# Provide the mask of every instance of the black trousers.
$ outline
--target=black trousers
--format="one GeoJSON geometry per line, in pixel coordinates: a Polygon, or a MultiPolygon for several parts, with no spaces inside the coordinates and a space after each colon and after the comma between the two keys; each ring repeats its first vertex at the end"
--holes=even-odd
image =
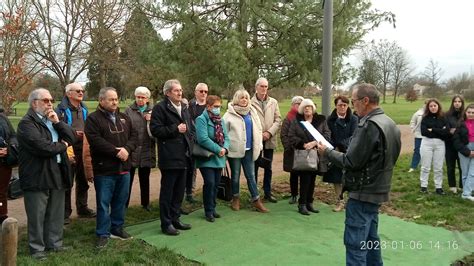
{"type": "MultiPolygon", "coordinates": [[[[89,185],[87,180],[85,176],[83,163],[82,156],[82,151],[75,151],[75,159],[76,163],[71,166],[71,169],[73,177],[73,183],[75,180],[76,205],[76,209],[78,214],[82,212],[87,212],[88,206],[88,195],[89,185]]],[[[72,211],[71,202],[71,193],[72,189],[67,189],[65,192],[65,209],[64,214],[66,219],[71,215],[72,211]]]]}
{"type": "MultiPolygon", "coordinates": [[[[141,204],[144,208],[150,204],[150,176],[151,168],[149,167],[139,167],[138,170],[139,183],[140,187],[141,204]]],[[[129,205],[135,173],[137,168],[132,167],[130,170],[130,182],[129,195],[126,206],[128,207],[129,205]]]]}
{"type": "Polygon", "coordinates": [[[191,159],[191,161],[188,167],[186,174],[186,180],[185,189],[186,195],[192,195],[195,184],[196,176],[196,170],[194,160],[195,159],[191,159]]]}
{"type": "Polygon", "coordinates": [[[184,195],[186,176],[187,169],[161,169],[161,183],[159,204],[160,208],[160,212],[161,228],[165,229],[173,222],[179,220],[180,215],[180,211],[181,205],[184,195]]]}
{"type": "Polygon", "coordinates": [[[299,177],[299,173],[296,171],[291,171],[290,174],[290,186],[291,196],[292,196],[296,197],[298,194],[298,189],[299,177]]]}
{"type": "Polygon", "coordinates": [[[452,142],[447,142],[445,146],[446,146],[445,158],[446,162],[447,170],[447,174],[449,187],[457,187],[456,184],[456,178],[455,174],[456,166],[456,161],[459,173],[459,187],[462,188],[462,175],[458,153],[455,149],[452,144],[452,142]]]}
{"type": "Polygon", "coordinates": [[[300,196],[298,202],[300,204],[306,204],[313,203],[314,199],[313,197],[314,193],[315,186],[316,174],[315,172],[303,171],[298,171],[297,173],[299,174],[300,178],[300,196]]]}

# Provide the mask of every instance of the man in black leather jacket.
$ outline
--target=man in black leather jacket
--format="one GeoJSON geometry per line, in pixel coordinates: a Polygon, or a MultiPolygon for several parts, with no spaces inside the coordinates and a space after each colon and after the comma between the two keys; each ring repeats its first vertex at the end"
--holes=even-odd
{"type": "Polygon", "coordinates": [[[346,214],[344,238],[344,243],[346,247],[346,265],[383,265],[378,234],[378,212],[381,203],[389,200],[389,195],[393,170],[401,150],[401,138],[400,131],[392,119],[385,115],[383,111],[379,106],[379,94],[373,84],[360,84],[353,89],[351,103],[361,119],[345,154],[328,148],[321,143],[318,147],[319,151],[327,153],[328,157],[331,162],[344,169],[344,188],[349,191],[349,198],[346,209],[346,214]]]}

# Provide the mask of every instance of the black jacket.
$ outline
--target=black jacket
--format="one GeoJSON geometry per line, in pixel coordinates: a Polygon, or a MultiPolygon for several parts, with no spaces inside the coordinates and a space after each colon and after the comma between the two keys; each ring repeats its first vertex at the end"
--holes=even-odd
{"type": "Polygon", "coordinates": [[[116,124],[108,117],[109,113],[99,106],[97,110],[89,115],[85,125],[85,134],[89,143],[94,176],[100,176],[115,175],[124,172],[129,171],[131,166],[130,160],[130,156],[137,146],[137,131],[132,128],[132,124],[129,117],[118,110],[116,112],[116,124]],[[129,159],[124,162],[117,158],[118,151],[117,147],[123,147],[129,152],[129,159]]]}
{"type": "MultiPolygon", "coordinates": [[[[300,114],[297,114],[295,119],[291,122],[288,134],[288,138],[291,145],[293,149],[304,150],[303,144],[316,140],[314,138],[310,133],[300,122],[304,120],[304,116],[300,114]]],[[[330,141],[331,132],[326,122],[326,118],[322,115],[314,114],[313,118],[311,123],[315,129],[317,129],[322,136],[327,140],[330,141]]],[[[326,156],[319,156],[318,169],[317,173],[323,173],[327,171],[327,167],[328,161],[326,156]]]]}
{"type": "Polygon", "coordinates": [[[456,151],[460,152],[462,154],[467,157],[469,157],[471,152],[467,147],[469,143],[469,139],[468,135],[469,133],[467,128],[464,122],[461,122],[455,132],[453,136],[453,145],[456,151]]]}
{"type": "Polygon", "coordinates": [[[19,143],[19,172],[21,188],[26,191],[37,191],[51,189],[66,189],[72,186],[69,161],[66,152],[66,146],[60,141],[63,140],[70,144],[75,142],[75,136],[73,130],[65,123],[61,121],[53,125],[59,136],[59,142],[52,142],[52,136],[46,125],[30,107],[27,113],[21,120],[18,126],[17,138],[19,143]],[[60,154],[62,164],[57,164],[57,155],[60,154]]]}
{"type": "Polygon", "coordinates": [[[330,143],[341,152],[346,152],[347,148],[349,145],[350,139],[354,132],[357,127],[358,120],[356,116],[352,114],[352,111],[348,108],[344,119],[339,119],[335,108],[328,118],[327,123],[331,132],[330,143]]]}
{"type": "Polygon", "coordinates": [[[447,121],[444,117],[437,117],[434,115],[430,114],[428,115],[423,117],[420,128],[421,128],[421,132],[422,136],[430,138],[438,138],[442,140],[443,140],[447,139],[450,135],[449,131],[449,127],[447,121]],[[433,131],[429,131],[430,127],[433,131]]]}
{"type": "MultiPolygon", "coordinates": [[[[150,137],[148,133],[148,127],[147,122],[144,118],[137,105],[135,101],[125,110],[125,114],[129,116],[132,123],[132,127],[137,131],[138,137],[137,145],[136,149],[132,152],[131,157],[131,163],[132,167],[148,167],[152,168],[156,167],[156,144],[154,138],[150,137]]],[[[148,113],[152,111],[150,105],[148,105],[144,113],[148,113]]]]}
{"type": "Polygon", "coordinates": [[[187,106],[188,105],[182,104],[181,117],[168,98],[167,96],[162,101],[155,105],[152,112],[152,116],[150,124],[150,129],[153,136],[157,138],[158,148],[158,167],[161,169],[184,169],[190,166],[191,155],[193,139],[192,132],[194,132],[187,106]],[[184,134],[178,132],[178,125],[184,122],[187,126],[187,130],[184,134]]]}
{"type": "MultiPolygon", "coordinates": [[[[5,141],[5,143],[0,143],[2,146],[6,144],[9,145],[14,145],[18,148],[18,143],[15,131],[11,123],[6,115],[2,112],[0,114],[0,140],[5,141]]],[[[0,165],[4,163],[4,158],[0,158],[0,165]]]]}
{"type": "Polygon", "coordinates": [[[347,153],[343,153],[333,150],[327,149],[329,160],[333,163],[340,167],[345,169],[344,180],[371,180],[371,183],[362,184],[357,190],[350,193],[350,197],[358,200],[375,203],[377,204],[388,200],[394,166],[399,156],[401,148],[401,136],[400,131],[392,119],[385,115],[382,109],[377,108],[362,118],[361,119],[348,147],[347,153]]]}

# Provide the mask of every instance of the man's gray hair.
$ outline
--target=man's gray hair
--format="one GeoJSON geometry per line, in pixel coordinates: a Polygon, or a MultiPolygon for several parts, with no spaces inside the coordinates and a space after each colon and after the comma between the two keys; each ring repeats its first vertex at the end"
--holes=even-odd
{"type": "Polygon", "coordinates": [[[266,81],[268,84],[268,80],[266,78],[262,77],[261,77],[259,78],[258,78],[255,84],[255,88],[256,87],[263,81],[266,81]]]}
{"type": "Polygon", "coordinates": [[[45,93],[45,92],[49,93],[49,91],[43,88],[39,88],[35,89],[31,92],[30,93],[28,97],[29,106],[32,107],[32,102],[35,100],[40,99],[41,94],[45,93]]]}
{"type": "Polygon", "coordinates": [[[365,97],[368,97],[370,103],[378,105],[379,103],[380,98],[380,94],[377,89],[373,84],[366,83],[362,83],[362,84],[355,85],[354,89],[358,90],[357,91],[356,94],[358,99],[361,99],[365,97]]]}
{"type": "Polygon", "coordinates": [[[69,83],[71,84],[67,84],[65,87],[65,91],[66,93],[73,89],[75,88],[73,87],[79,86],[82,90],[83,88],[83,86],[81,84],[77,83],[69,83]]]}
{"type": "Polygon", "coordinates": [[[148,98],[152,97],[151,96],[151,93],[149,89],[148,88],[143,86],[140,86],[136,88],[134,94],[136,96],[140,95],[144,95],[148,98]]]}
{"type": "Polygon", "coordinates": [[[200,88],[204,86],[208,87],[209,86],[205,83],[198,83],[195,88],[195,91],[199,90],[200,88]]]}
{"type": "Polygon", "coordinates": [[[173,88],[173,85],[177,84],[180,85],[180,84],[179,80],[175,79],[170,79],[172,80],[167,80],[164,85],[163,88],[163,93],[165,96],[167,92],[173,88]]]}
{"type": "Polygon", "coordinates": [[[98,101],[106,99],[106,94],[108,91],[112,91],[117,92],[115,88],[111,87],[107,87],[100,89],[98,99],[100,100],[98,101]]]}

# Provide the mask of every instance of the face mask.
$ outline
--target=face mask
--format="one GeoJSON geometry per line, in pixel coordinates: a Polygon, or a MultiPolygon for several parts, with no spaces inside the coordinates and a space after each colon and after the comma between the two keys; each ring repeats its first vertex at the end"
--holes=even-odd
{"type": "Polygon", "coordinates": [[[220,113],[220,108],[212,108],[211,111],[211,113],[215,115],[219,115],[220,113]]]}

